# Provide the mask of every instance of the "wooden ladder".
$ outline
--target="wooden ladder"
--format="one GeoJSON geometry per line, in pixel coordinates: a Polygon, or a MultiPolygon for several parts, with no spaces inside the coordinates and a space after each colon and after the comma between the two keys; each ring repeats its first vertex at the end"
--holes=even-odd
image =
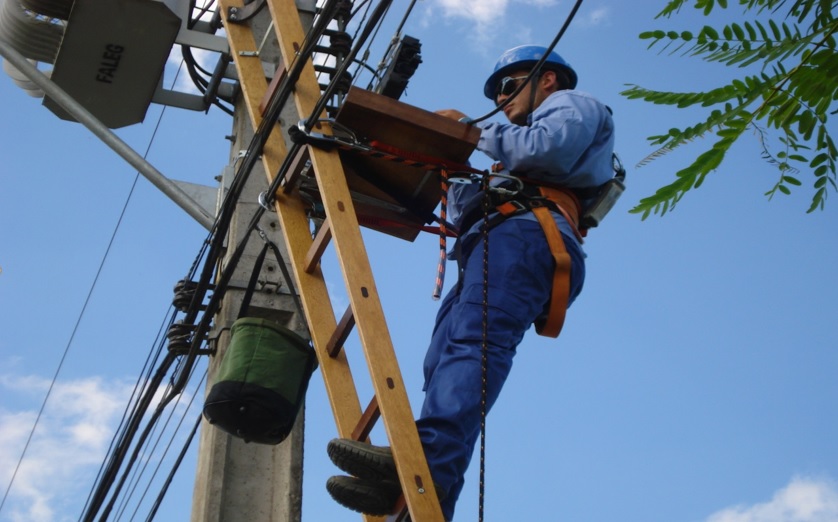
{"type": "MultiPolygon", "coordinates": [[[[310,160],[327,217],[316,236],[312,237],[304,203],[292,190],[279,189],[275,195],[275,205],[301,300],[340,437],[364,441],[380,415],[397,467],[405,501],[394,518],[402,521],[409,514],[413,522],[443,522],[443,517],[420,441],[375,284],[339,153],[306,146],[295,159],[298,164],[310,160]],[[342,345],[353,326],[357,331],[364,353],[375,396],[363,411],[342,345]],[[334,247],[351,304],[338,323],[318,261],[329,243],[334,247]]],[[[229,8],[243,8],[242,0],[219,0],[229,42],[251,123],[258,128],[263,118],[260,106],[269,88],[257,50],[256,40],[248,25],[228,22],[229,8]]],[[[305,37],[294,0],[267,0],[284,64],[291,64],[305,37]]],[[[313,65],[309,59],[295,85],[293,98],[300,116],[313,113],[321,94],[313,65]]],[[[278,125],[274,124],[262,151],[262,160],[270,182],[282,166],[288,152],[278,125]]],[[[382,517],[364,516],[367,521],[381,521],[382,517]]]]}

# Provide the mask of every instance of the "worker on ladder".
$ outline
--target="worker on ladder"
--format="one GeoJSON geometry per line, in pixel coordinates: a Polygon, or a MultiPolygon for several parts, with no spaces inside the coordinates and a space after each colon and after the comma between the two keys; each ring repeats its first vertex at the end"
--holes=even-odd
{"type": "MultiPolygon", "coordinates": [[[[481,134],[477,148],[499,162],[489,221],[488,293],[486,405],[482,408],[484,325],[484,285],[482,236],[485,232],[482,204],[484,193],[479,184],[452,184],[449,194],[448,213],[461,232],[454,252],[460,268],[459,279],[441,303],[424,367],[426,395],[417,426],[445,518],[450,521],[481,429],[482,418],[497,398],[511,368],[516,349],[529,327],[534,324],[540,333],[557,337],[565,311],[582,290],[585,273],[585,255],[581,247],[586,209],[595,201],[598,190],[613,178],[614,123],[609,109],[590,95],[576,90],[577,73],[559,54],[550,51],[540,69],[529,75],[548,49],[527,44],[503,52],[485,84],[484,94],[497,105],[507,102],[503,110],[510,123],[480,123],[481,134]]],[[[329,444],[329,454],[336,465],[353,476],[332,477],[326,485],[334,498],[348,508],[374,515],[390,514],[401,493],[390,449],[339,438],[329,444]]],[[[456,109],[438,113],[469,123],[468,118],[456,109]]]]}

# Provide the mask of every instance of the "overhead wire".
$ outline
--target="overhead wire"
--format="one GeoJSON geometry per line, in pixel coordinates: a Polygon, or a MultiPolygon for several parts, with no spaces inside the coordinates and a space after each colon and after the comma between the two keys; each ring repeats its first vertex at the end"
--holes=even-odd
{"type": "MultiPolygon", "coordinates": [[[[121,434],[140,398],[143,388],[143,382],[147,381],[150,377],[156,362],[159,358],[163,348],[162,335],[164,328],[168,328],[174,320],[175,316],[170,310],[160,327],[156,338],[152,346],[157,346],[156,350],[152,348],[139,374],[119,424],[116,429],[101,465],[94,480],[94,485],[99,482],[105,470],[109,455],[112,453],[119,443],[121,434]]],[[[89,493],[82,511],[86,510],[89,503],[95,490],[95,485],[89,493]]]]}
{"type": "MultiPolygon", "coordinates": [[[[159,437],[145,458],[139,477],[144,475],[151,462],[156,461],[156,465],[150,477],[145,481],[146,485],[142,493],[135,503],[135,508],[130,518],[132,521],[137,516],[148,493],[179,433],[184,421],[189,414],[196,398],[202,396],[201,392],[207,376],[206,369],[202,376],[195,386],[190,399],[179,418],[177,424],[172,430],[163,450],[159,457],[151,457],[155,454],[158,445],[162,442],[164,433],[184,395],[180,395],[177,402],[170,410],[169,417],[161,428],[159,437]]],[[[139,483],[138,479],[122,504],[127,508],[128,502],[136,492],[136,488],[139,483]]],[[[118,513],[117,521],[122,519],[125,509],[118,513]]],[[[174,466],[180,465],[178,460],[174,466]]],[[[190,436],[187,446],[191,440],[190,436]]]]}
{"type": "MultiPolygon", "coordinates": [[[[176,359],[170,351],[164,356],[163,361],[155,372],[153,365],[147,365],[148,374],[141,374],[131,398],[137,397],[132,407],[130,400],[126,411],[131,410],[123,418],[97,476],[93,487],[83,508],[79,520],[92,520],[101,505],[121,463],[121,458],[127,450],[125,441],[130,441],[140,421],[150,405],[157,387],[162,381],[168,368],[176,359]]],[[[149,153],[166,111],[165,105],[161,111],[151,139],[145,154],[149,153]]],[[[157,351],[154,357],[149,359],[158,360],[163,346],[163,342],[155,343],[157,351]]],[[[174,76],[172,84],[176,82],[183,64],[181,64],[174,76]]],[[[169,319],[169,326],[173,321],[175,317],[173,313],[169,319]]],[[[192,266],[193,271],[198,265],[197,259],[192,266]]],[[[202,247],[202,254],[206,248],[202,247]]]]}
{"type": "MultiPolygon", "coordinates": [[[[32,428],[29,433],[20,457],[13,472],[0,504],[1,513],[21,465],[30,445],[34,435],[67,357],[98,282],[115,240],[140,177],[141,173],[137,172],[128,193],[103,255],[76,321],[58,364],[39,410],[32,428]]],[[[143,158],[147,157],[153,144],[161,123],[165,108],[164,106],[154,128],[143,158]]]]}
{"type": "MultiPolygon", "coordinates": [[[[103,473],[97,491],[90,497],[83,520],[92,520],[104,503],[110,492],[111,501],[105,507],[102,520],[113,510],[115,501],[127,479],[127,470],[131,469],[163,410],[175,396],[181,394],[192,371],[200,343],[209,326],[247,240],[247,236],[226,259],[226,265],[218,276],[213,294],[204,306],[203,303],[218,265],[219,255],[226,247],[224,241],[241,189],[262,149],[280,108],[284,105],[316,43],[326,28],[339,0],[329,0],[324,6],[291,64],[287,67],[288,73],[269,104],[263,120],[242,158],[224,202],[210,233],[192,267],[190,278],[201,272],[196,290],[183,321],[192,325],[198,318],[198,310],[203,308],[203,315],[197,325],[188,354],[176,358],[170,351],[155,372],[147,378],[145,391],[137,402],[103,473]],[[169,369],[176,362],[175,371],[161,401],[141,432],[139,419],[147,413],[153,396],[169,369]],[[125,469],[115,491],[111,491],[119,470],[124,465],[125,469]],[[128,451],[133,440],[135,449],[129,458],[128,451]]],[[[376,32],[392,1],[387,0],[378,5],[369,23],[364,24],[362,39],[351,49],[351,58],[343,63],[340,74],[334,76],[309,119],[320,114],[336,83],[371,33],[376,32]]],[[[288,159],[295,155],[290,152],[267,194],[275,193],[288,170],[288,159]]],[[[250,232],[258,228],[258,222],[264,210],[259,206],[246,229],[250,232]]]]}
{"type": "Polygon", "coordinates": [[[154,518],[173,480],[174,476],[183,460],[201,424],[203,415],[199,414],[188,437],[181,450],[173,466],[152,506],[146,519],[146,522],[151,522],[154,518]]]}
{"type": "MultiPolygon", "coordinates": [[[[489,270],[489,216],[490,206],[488,177],[483,177],[482,182],[484,195],[482,203],[483,211],[483,249],[482,256],[483,278],[483,288],[481,366],[481,411],[479,451],[478,517],[478,522],[484,522],[485,495],[486,455],[486,438],[487,434],[486,419],[488,411],[487,399],[488,387],[488,332],[489,310],[489,282],[488,278],[489,270]]],[[[552,51],[563,36],[584,0],[577,0],[562,26],[540,60],[533,67],[527,77],[512,94],[487,115],[471,121],[475,123],[487,119],[498,112],[525,88],[532,78],[536,77],[552,51]]]]}
{"type": "Polygon", "coordinates": [[[524,81],[522,81],[515,91],[506,98],[503,103],[497,105],[493,110],[478,118],[472,119],[470,123],[475,124],[486,120],[499,112],[519,94],[523,91],[533,78],[539,73],[550,54],[563,36],[582,4],[584,0],[576,0],[574,5],[562,26],[552,41],[547,48],[543,56],[538,60],[529,73],[524,81]]]}
{"type": "MultiPolygon", "coordinates": [[[[157,350],[158,354],[163,348],[164,343],[162,338],[158,338],[157,343],[158,348],[157,350]]],[[[132,482],[138,483],[141,475],[137,470],[132,478],[132,482]]],[[[123,502],[123,506],[121,506],[120,511],[127,505],[128,498],[131,496],[126,496],[123,502]]],[[[117,521],[121,515],[121,514],[117,516],[117,521]]],[[[174,314],[172,314],[172,318],[174,318],[174,314]]],[[[148,461],[146,459],[146,464],[148,461]]]]}
{"type": "MultiPolygon", "coordinates": [[[[207,305],[188,355],[180,359],[180,376],[173,377],[171,385],[140,435],[134,453],[128,458],[129,443],[139,431],[141,417],[148,411],[153,395],[177,357],[169,352],[150,380],[124,431],[125,439],[121,441],[110,456],[109,461],[97,487],[85,509],[82,520],[91,521],[99,511],[117,478],[118,472],[128,456],[126,465],[129,469],[137,459],[139,449],[148,437],[152,426],[156,423],[163,409],[183,388],[193,366],[202,332],[206,331],[218,305],[218,296],[224,292],[221,284],[219,291],[215,292],[207,305]]],[[[187,313],[188,322],[194,322],[219,258],[235,206],[242,187],[265,143],[279,109],[285,103],[318,37],[312,36],[289,68],[284,88],[279,89],[280,96],[276,97],[261,125],[254,136],[233,181],[219,215],[201,252],[204,259],[204,266],[197,290],[187,313]],[[276,98],[283,98],[282,104],[276,102],[276,98]]],[[[325,30],[329,20],[321,15],[321,22],[313,27],[314,32],[325,30]]],[[[337,6],[337,0],[330,0],[322,11],[329,14],[337,6]]],[[[113,495],[101,518],[106,518],[113,508],[113,495]]],[[[225,286],[233,271],[222,272],[222,282],[225,286]]],[[[255,215],[250,227],[251,231],[259,221],[255,215]]],[[[125,482],[125,474],[117,486],[118,491],[125,482]]],[[[229,262],[228,268],[234,267],[236,262],[229,262]]]]}
{"type": "Polygon", "coordinates": [[[401,33],[415,6],[417,0],[411,0],[399,24],[395,30],[381,59],[375,70],[373,77],[367,87],[367,90],[372,89],[373,84],[373,80],[382,78],[382,72],[386,67],[390,59],[394,59],[395,57],[391,55],[397,47],[398,42],[400,41],[401,33]]]}

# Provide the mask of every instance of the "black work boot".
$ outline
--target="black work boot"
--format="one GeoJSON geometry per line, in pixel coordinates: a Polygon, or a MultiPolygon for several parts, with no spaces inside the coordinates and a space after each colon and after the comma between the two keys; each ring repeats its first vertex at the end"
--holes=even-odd
{"type": "Polygon", "coordinates": [[[372,480],[385,480],[394,482],[398,484],[398,476],[393,456],[389,447],[377,446],[349,439],[334,439],[328,443],[327,449],[329,457],[338,468],[347,473],[356,477],[372,480]]]}
{"type": "Polygon", "coordinates": [[[347,508],[360,513],[377,516],[385,516],[393,513],[402,493],[399,483],[387,480],[374,480],[362,478],[345,476],[333,476],[328,479],[326,486],[328,491],[335,501],[347,508]]]}

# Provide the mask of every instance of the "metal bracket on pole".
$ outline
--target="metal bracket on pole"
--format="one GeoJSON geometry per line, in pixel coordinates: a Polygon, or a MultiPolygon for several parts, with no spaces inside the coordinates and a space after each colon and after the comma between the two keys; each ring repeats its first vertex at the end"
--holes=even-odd
{"type": "Polygon", "coordinates": [[[214,223],[214,218],[210,215],[175,183],[167,178],[115,134],[111,130],[67,93],[48,78],[29,62],[26,58],[4,41],[0,39],[0,54],[42,89],[46,94],[83,125],[142,174],[147,179],[209,231],[214,223]]]}

